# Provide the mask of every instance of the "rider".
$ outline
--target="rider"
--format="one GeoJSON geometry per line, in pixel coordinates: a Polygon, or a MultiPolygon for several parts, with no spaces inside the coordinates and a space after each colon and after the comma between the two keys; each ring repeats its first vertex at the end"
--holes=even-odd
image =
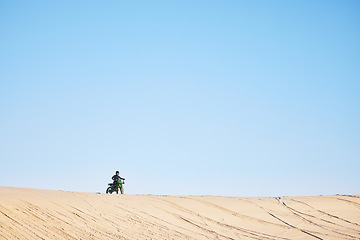
{"type": "Polygon", "coordinates": [[[117,185],[120,179],[121,180],[125,180],[125,178],[121,178],[119,175],[119,171],[116,171],[116,173],[112,178],[113,182],[114,180],[113,185],[114,187],[117,186],[117,185]]]}

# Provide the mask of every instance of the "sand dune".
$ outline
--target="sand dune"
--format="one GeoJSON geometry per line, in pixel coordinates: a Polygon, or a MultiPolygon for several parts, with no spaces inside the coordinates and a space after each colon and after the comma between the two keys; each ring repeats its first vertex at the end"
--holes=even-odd
{"type": "Polygon", "coordinates": [[[0,239],[360,239],[360,195],[341,195],[327,196],[303,197],[259,198],[202,196],[166,196],[144,195],[113,195],[31,189],[0,187],[0,239]]]}

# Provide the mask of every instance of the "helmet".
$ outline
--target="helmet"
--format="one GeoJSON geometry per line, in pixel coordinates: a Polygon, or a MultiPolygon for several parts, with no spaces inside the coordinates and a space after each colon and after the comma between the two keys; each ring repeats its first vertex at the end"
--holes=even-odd
{"type": "Polygon", "coordinates": [[[116,171],[116,174],[119,174],[119,171],[116,171]]]}

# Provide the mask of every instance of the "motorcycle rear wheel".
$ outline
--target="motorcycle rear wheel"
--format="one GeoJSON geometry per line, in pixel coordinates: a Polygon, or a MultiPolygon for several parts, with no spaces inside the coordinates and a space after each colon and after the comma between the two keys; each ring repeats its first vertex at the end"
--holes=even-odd
{"type": "Polygon", "coordinates": [[[113,188],[109,187],[106,189],[106,194],[112,194],[112,190],[111,189],[113,188]]]}

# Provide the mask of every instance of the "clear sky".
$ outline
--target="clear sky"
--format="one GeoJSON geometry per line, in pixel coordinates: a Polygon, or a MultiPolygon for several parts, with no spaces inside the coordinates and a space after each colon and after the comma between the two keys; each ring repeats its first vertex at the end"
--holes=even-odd
{"type": "Polygon", "coordinates": [[[117,169],[126,180],[125,191],[132,194],[154,194],[264,196],[338,194],[360,194],[360,1],[354,1],[140,1],[2,1],[0,8],[0,186],[26,187],[76,191],[104,192],[111,177],[117,169]]]}

